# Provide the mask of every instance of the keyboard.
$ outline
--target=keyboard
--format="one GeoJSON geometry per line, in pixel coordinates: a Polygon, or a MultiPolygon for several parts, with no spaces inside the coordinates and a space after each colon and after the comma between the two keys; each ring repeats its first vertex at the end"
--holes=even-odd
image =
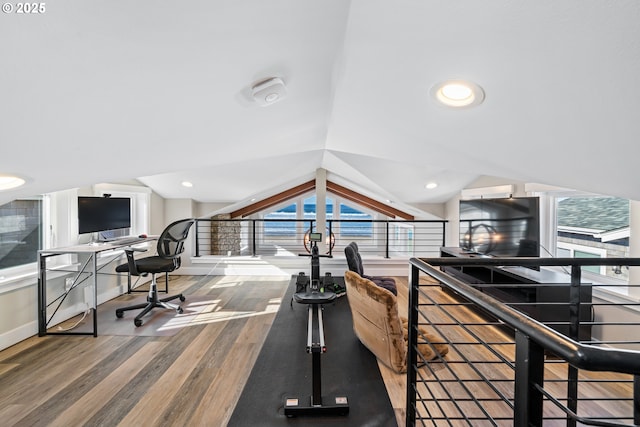
{"type": "Polygon", "coordinates": [[[124,237],[126,238],[122,238],[114,240],[110,243],[121,245],[129,245],[139,243],[144,241],[145,239],[144,238],[136,237],[124,237]]]}

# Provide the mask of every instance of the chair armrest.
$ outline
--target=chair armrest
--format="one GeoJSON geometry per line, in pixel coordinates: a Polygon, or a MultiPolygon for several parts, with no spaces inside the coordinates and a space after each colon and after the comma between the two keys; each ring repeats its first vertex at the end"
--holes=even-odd
{"type": "Polygon", "coordinates": [[[148,250],[140,248],[129,247],[124,248],[124,249],[128,264],[129,274],[136,276],[140,276],[142,274],[138,271],[134,256],[134,252],[145,252],[148,250]]]}
{"type": "Polygon", "coordinates": [[[124,251],[139,252],[145,252],[149,250],[145,248],[129,247],[131,246],[123,248],[124,251]]]}

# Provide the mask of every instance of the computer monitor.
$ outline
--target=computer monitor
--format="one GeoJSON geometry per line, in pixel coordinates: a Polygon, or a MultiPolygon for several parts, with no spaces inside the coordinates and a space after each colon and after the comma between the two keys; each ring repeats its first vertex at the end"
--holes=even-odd
{"type": "Polygon", "coordinates": [[[127,228],[131,228],[131,198],[107,197],[78,196],[78,232],[81,234],[97,232],[127,228]]]}

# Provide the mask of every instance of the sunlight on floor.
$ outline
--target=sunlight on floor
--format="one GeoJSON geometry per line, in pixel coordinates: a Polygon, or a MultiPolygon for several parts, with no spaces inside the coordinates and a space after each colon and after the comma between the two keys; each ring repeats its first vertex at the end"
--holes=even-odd
{"type": "Polygon", "coordinates": [[[269,314],[275,314],[278,310],[281,303],[281,298],[271,298],[263,311],[226,311],[219,305],[222,300],[199,301],[182,305],[185,313],[179,314],[170,319],[162,326],[158,328],[158,331],[164,331],[199,325],[221,322],[269,314]]]}

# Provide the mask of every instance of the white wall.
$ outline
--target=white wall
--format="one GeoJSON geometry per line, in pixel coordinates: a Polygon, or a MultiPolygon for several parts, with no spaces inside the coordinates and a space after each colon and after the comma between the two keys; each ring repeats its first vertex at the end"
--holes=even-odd
{"type": "MultiPolygon", "coordinates": [[[[37,265],[25,272],[25,277],[3,284],[0,288],[0,349],[3,349],[38,333],[37,316],[38,306],[37,265]]],[[[50,207],[49,219],[53,228],[46,233],[45,240],[49,248],[62,247],[89,242],[91,235],[78,235],[77,217],[69,212],[76,212],[78,195],[97,195],[96,191],[101,191],[105,186],[99,185],[93,188],[81,188],[58,192],[45,198],[50,207]]],[[[98,275],[98,304],[126,292],[126,275],[98,275]]],[[[84,287],[80,287],[71,293],[59,310],[61,320],[68,318],[83,312],[86,306],[84,287]]],[[[159,234],[164,227],[164,201],[158,195],[152,195],[150,215],[151,228],[160,230],[151,234],[159,234]]],[[[74,276],[70,273],[49,272],[47,279],[47,290],[50,295],[59,295],[64,289],[65,278],[74,276]]],[[[50,263],[59,260],[64,265],[70,265],[67,270],[75,268],[82,263],[82,259],[68,255],[51,258],[50,263]]],[[[106,273],[114,272],[115,266],[125,261],[124,254],[120,253],[102,272],[106,273]]],[[[124,191],[134,187],[118,184],[111,187],[124,191]]],[[[99,266],[110,258],[99,257],[99,266]]],[[[150,253],[155,251],[154,245],[149,245],[150,253]]]]}
{"type": "Polygon", "coordinates": [[[213,216],[219,212],[223,212],[226,208],[232,205],[229,203],[197,203],[196,206],[195,218],[209,218],[213,216]]]}

